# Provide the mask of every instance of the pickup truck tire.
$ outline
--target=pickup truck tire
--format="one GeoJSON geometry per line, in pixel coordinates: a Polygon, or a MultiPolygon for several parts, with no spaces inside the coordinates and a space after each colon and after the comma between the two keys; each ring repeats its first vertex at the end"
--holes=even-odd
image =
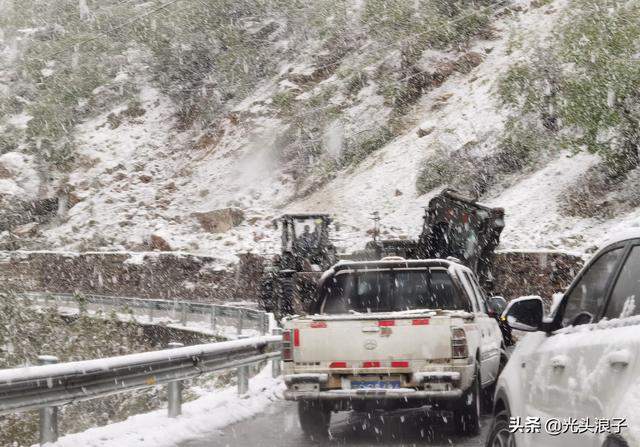
{"type": "Polygon", "coordinates": [[[475,435],[479,434],[480,424],[479,424],[481,409],[481,390],[479,372],[479,365],[476,365],[476,371],[473,382],[469,389],[464,393],[461,400],[454,410],[453,418],[456,432],[460,434],[469,435],[475,435]]]}
{"type": "Polygon", "coordinates": [[[298,401],[298,411],[299,419],[302,430],[306,436],[315,441],[320,441],[328,438],[331,415],[330,409],[328,408],[320,402],[308,401],[298,401]]]}

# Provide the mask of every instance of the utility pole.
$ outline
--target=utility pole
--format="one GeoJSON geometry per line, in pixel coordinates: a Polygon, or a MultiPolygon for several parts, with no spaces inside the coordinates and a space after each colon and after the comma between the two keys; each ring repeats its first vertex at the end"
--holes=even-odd
{"type": "Polygon", "coordinates": [[[378,211],[374,211],[372,214],[372,218],[370,219],[374,221],[373,236],[373,241],[376,242],[378,241],[378,238],[380,234],[380,221],[381,219],[378,211]]]}

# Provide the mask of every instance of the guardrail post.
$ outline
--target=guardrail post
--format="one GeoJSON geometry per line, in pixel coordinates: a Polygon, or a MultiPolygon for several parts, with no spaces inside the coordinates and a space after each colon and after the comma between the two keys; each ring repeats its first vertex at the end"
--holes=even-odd
{"type": "Polygon", "coordinates": [[[242,395],[247,393],[249,388],[249,365],[244,365],[237,368],[238,391],[238,395],[242,395]]]}
{"type": "Polygon", "coordinates": [[[239,316],[238,314],[237,333],[239,335],[241,335],[243,330],[244,321],[244,312],[240,309],[238,310],[239,316]]]}
{"type": "MultiPolygon", "coordinates": [[[[182,381],[173,381],[168,383],[168,418],[176,418],[181,415],[182,393],[182,381]]],[[[182,343],[172,342],[168,344],[168,349],[180,348],[184,346],[182,343]]]]}
{"type": "Polygon", "coordinates": [[[173,306],[170,318],[172,319],[176,319],[176,317],[178,309],[178,303],[177,299],[174,299],[173,304],[173,306]]]}
{"type": "Polygon", "coordinates": [[[182,310],[180,323],[182,324],[180,325],[186,326],[187,322],[187,313],[189,305],[190,304],[186,302],[182,302],[181,309],[182,310]]]}
{"type": "MultiPolygon", "coordinates": [[[[272,359],[272,377],[275,378],[279,377],[282,373],[281,368],[281,357],[277,357],[272,359]]],[[[281,336],[283,332],[284,331],[280,328],[274,328],[272,331],[272,335],[281,336]]]]}
{"type": "Polygon", "coordinates": [[[217,306],[213,305],[211,307],[211,312],[210,316],[211,322],[211,327],[212,331],[215,331],[216,329],[216,307],[217,306]]]}
{"type": "MultiPolygon", "coordinates": [[[[40,445],[52,442],[56,442],[58,439],[58,408],[55,406],[41,408],[39,411],[39,441],[40,445]]],[[[44,355],[42,356],[38,356],[38,361],[40,365],[54,364],[59,362],[58,357],[44,355]]]]}

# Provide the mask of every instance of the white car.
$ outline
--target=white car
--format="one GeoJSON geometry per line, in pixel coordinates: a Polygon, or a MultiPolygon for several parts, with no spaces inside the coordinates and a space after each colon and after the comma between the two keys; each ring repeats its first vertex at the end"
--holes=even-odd
{"type": "Polygon", "coordinates": [[[531,332],[520,340],[498,382],[494,405],[495,421],[487,446],[548,447],[609,447],[640,446],[640,305],[637,301],[640,297],[640,230],[619,237],[602,248],[579,273],[565,294],[555,299],[549,317],[543,319],[543,301],[538,297],[526,297],[511,301],[504,314],[512,329],[531,332]]]}
{"type": "Polygon", "coordinates": [[[318,307],[313,315],[289,318],[285,321],[283,339],[284,380],[287,386],[284,398],[299,402],[300,421],[304,432],[312,437],[323,437],[328,431],[331,411],[381,409],[426,405],[437,405],[453,412],[458,431],[470,434],[478,432],[482,390],[489,390],[488,401],[492,398],[494,385],[501,367],[505,362],[502,335],[496,319],[488,314],[485,299],[471,270],[452,260],[408,260],[394,258],[371,262],[341,262],[326,272],[320,282],[318,307]]]}

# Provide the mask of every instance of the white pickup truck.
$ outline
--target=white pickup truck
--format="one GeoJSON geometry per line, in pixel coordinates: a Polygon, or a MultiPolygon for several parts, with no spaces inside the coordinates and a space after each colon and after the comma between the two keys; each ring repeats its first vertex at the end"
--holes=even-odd
{"type": "Polygon", "coordinates": [[[285,318],[283,341],[284,379],[287,386],[285,399],[298,401],[300,422],[304,432],[313,439],[327,436],[331,411],[386,409],[412,406],[435,405],[444,410],[453,412],[457,431],[471,435],[478,432],[481,399],[492,399],[492,390],[505,359],[501,332],[496,319],[490,316],[484,296],[473,273],[458,262],[447,260],[405,260],[401,258],[387,258],[373,262],[340,262],[324,274],[319,285],[319,297],[315,314],[285,318]]]}

